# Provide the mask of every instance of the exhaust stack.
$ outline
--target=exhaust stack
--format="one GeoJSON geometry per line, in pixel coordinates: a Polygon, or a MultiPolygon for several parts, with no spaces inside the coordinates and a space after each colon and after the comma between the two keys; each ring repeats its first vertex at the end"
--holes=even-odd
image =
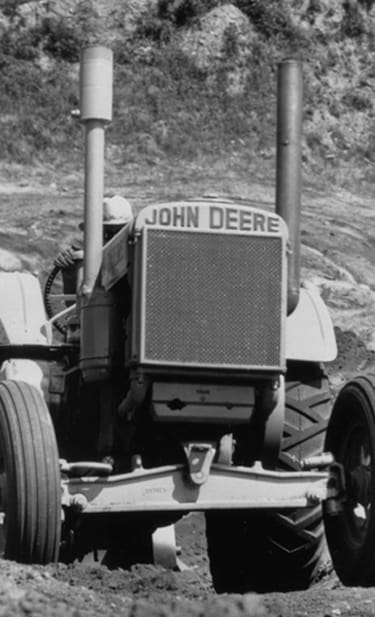
{"type": "Polygon", "coordinates": [[[112,119],[112,91],[113,69],[113,54],[111,50],[100,46],[92,46],[83,50],[81,58],[80,71],[80,119],[85,128],[85,180],[84,203],[84,262],[83,281],[81,289],[82,296],[89,297],[93,291],[101,266],[103,238],[103,211],[105,127],[112,119]]]}
{"type": "Polygon", "coordinates": [[[277,161],[276,184],[276,212],[286,221],[289,231],[289,238],[291,253],[288,263],[288,314],[292,313],[298,304],[300,281],[300,223],[301,201],[301,147],[302,125],[302,66],[300,61],[288,59],[280,63],[278,72],[277,121],[277,161]]]}
{"type": "Polygon", "coordinates": [[[113,61],[112,50],[99,46],[91,46],[82,51],[80,70],[80,119],[85,128],[85,183],[84,206],[84,252],[83,279],[79,294],[79,302],[81,329],[80,362],[81,373],[84,381],[103,381],[109,378],[111,366],[110,344],[112,332],[111,327],[112,308],[111,295],[106,293],[101,287],[99,279],[102,261],[103,235],[104,156],[105,136],[105,125],[112,120],[112,91],[113,61]],[[100,331],[100,336],[95,335],[100,331]]]}

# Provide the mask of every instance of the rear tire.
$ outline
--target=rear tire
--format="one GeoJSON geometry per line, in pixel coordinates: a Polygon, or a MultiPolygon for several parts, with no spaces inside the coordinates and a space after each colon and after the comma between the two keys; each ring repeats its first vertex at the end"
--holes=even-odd
{"type": "Polygon", "coordinates": [[[0,387],[0,505],[3,515],[2,533],[3,557],[21,562],[44,564],[57,561],[60,542],[61,518],[60,474],[57,448],[54,430],[44,398],[38,390],[27,383],[14,381],[1,381],[0,387]]]}
{"type": "MultiPolygon", "coordinates": [[[[324,531],[321,505],[309,508],[276,512],[271,510],[249,512],[246,518],[239,512],[228,515],[224,512],[206,514],[206,524],[208,551],[214,588],[219,592],[232,592],[243,593],[247,591],[267,592],[275,590],[288,591],[307,588],[317,577],[325,555],[324,531]]],[[[283,435],[277,469],[287,471],[301,469],[301,459],[322,453],[330,408],[330,396],[327,377],[319,365],[304,363],[290,363],[286,377],[286,404],[283,435]]]]}
{"type": "Polygon", "coordinates": [[[359,377],[345,385],[336,399],[327,432],[326,449],[334,455],[336,461],[344,466],[346,481],[346,499],[342,506],[342,511],[332,517],[327,510],[324,514],[327,540],[336,572],[343,583],[350,586],[371,586],[375,584],[375,375],[359,377]]]}
{"type": "MultiPolygon", "coordinates": [[[[268,511],[264,519],[263,528],[266,542],[266,554],[264,576],[265,590],[273,588],[283,591],[306,589],[316,580],[323,565],[324,559],[328,558],[324,534],[322,505],[318,504],[312,507],[272,513],[268,511]]],[[[286,378],[286,409],[283,435],[278,464],[278,469],[286,471],[301,471],[301,462],[304,458],[321,454],[323,450],[327,426],[331,410],[331,395],[329,390],[328,379],[320,365],[298,363],[290,365],[286,378]]]]}

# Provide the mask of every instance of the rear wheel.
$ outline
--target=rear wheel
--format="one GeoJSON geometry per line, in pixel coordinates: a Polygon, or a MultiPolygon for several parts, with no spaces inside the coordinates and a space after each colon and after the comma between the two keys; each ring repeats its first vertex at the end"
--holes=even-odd
{"type": "MultiPolygon", "coordinates": [[[[224,513],[207,513],[206,520],[208,549],[213,582],[217,592],[245,592],[251,590],[262,592],[277,590],[285,591],[307,588],[317,576],[325,553],[324,534],[321,505],[310,508],[276,512],[271,510],[250,512],[246,517],[239,512],[228,516],[224,513]]],[[[291,363],[286,377],[286,398],[284,427],[280,453],[277,467],[281,470],[300,470],[302,459],[322,452],[330,409],[330,396],[327,377],[319,365],[304,363],[291,363]]]]}
{"type": "MultiPolygon", "coordinates": [[[[263,531],[265,539],[266,553],[264,576],[265,589],[276,588],[285,591],[307,588],[317,577],[327,555],[324,532],[322,508],[320,504],[312,507],[274,513],[268,511],[263,521],[263,531]]],[[[323,450],[327,426],[331,410],[331,397],[327,377],[319,365],[295,363],[290,366],[286,378],[286,410],[283,435],[277,469],[288,471],[297,471],[301,469],[301,462],[304,458],[321,454],[323,450]]]]}
{"type": "Polygon", "coordinates": [[[13,381],[2,381],[0,385],[0,506],[2,514],[2,551],[5,558],[27,563],[38,563],[45,564],[57,560],[60,541],[61,513],[60,478],[58,456],[54,430],[45,401],[39,391],[28,383],[13,381]]]}
{"type": "Polygon", "coordinates": [[[337,397],[327,431],[326,449],[332,452],[337,462],[343,464],[346,481],[346,498],[341,512],[334,516],[325,511],[325,521],[327,540],[337,574],[344,584],[352,586],[358,585],[369,586],[375,584],[375,375],[359,377],[345,385],[337,397]]]}

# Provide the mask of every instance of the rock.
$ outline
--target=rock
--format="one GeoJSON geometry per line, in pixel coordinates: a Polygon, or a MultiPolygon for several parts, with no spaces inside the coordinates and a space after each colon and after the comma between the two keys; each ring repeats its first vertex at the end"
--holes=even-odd
{"type": "Polygon", "coordinates": [[[78,21],[85,21],[88,29],[97,34],[103,44],[110,44],[118,40],[123,40],[125,35],[133,33],[138,26],[141,18],[145,16],[150,17],[153,13],[157,14],[158,0],[124,0],[120,2],[116,0],[89,0],[85,2],[78,0],[34,0],[21,4],[17,7],[18,23],[23,27],[29,29],[40,25],[44,18],[59,18],[72,24],[78,21]]]}
{"type": "Polygon", "coordinates": [[[193,27],[185,31],[181,38],[180,45],[181,49],[194,63],[199,70],[206,71],[211,71],[219,66],[224,57],[232,60],[233,68],[229,72],[228,81],[230,94],[234,95],[242,92],[245,84],[251,52],[251,43],[257,35],[248,19],[234,4],[227,4],[215,8],[203,15],[193,27]]]}
{"type": "Polygon", "coordinates": [[[13,253],[4,249],[0,249],[0,271],[4,271],[9,272],[15,271],[22,270],[22,263],[18,257],[13,253]]]}
{"type": "Polygon", "coordinates": [[[330,377],[330,384],[331,388],[337,391],[344,385],[345,381],[345,377],[341,374],[337,374],[330,377]]]}
{"type": "Polygon", "coordinates": [[[48,72],[53,70],[55,66],[55,62],[53,58],[50,56],[46,54],[42,53],[40,53],[38,59],[37,57],[36,61],[40,68],[42,72],[48,72]]]}
{"type": "Polygon", "coordinates": [[[93,0],[92,4],[97,11],[100,17],[105,19],[107,23],[122,29],[126,33],[133,32],[139,23],[140,19],[145,16],[150,17],[157,14],[158,4],[158,0],[126,0],[120,3],[116,0],[93,0]]]}
{"type": "Polygon", "coordinates": [[[340,28],[345,15],[344,0],[304,0],[301,4],[300,0],[293,0],[290,14],[292,21],[296,27],[301,27],[306,30],[314,29],[326,33],[334,33],[340,28]]]}
{"type": "Polygon", "coordinates": [[[2,31],[6,30],[9,26],[9,20],[7,16],[5,15],[4,15],[3,11],[0,10],[0,31],[2,31]]]}
{"type": "MultiPolygon", "coordinates": [[[[110,45],[116,42],[124,42],[127,36],[133,34],[139,25],[142,18],[156,16],[159,5],[158,0],[124,0],[120,2],[117,0],[92,0],[86,5],[96,18],[97,23],[97,27],[102,33],[105,43],[110,45]]],[[[79,14],[79,2],[74,12],[75,16],[79,14]]]]}
{"type": "Polygon", "coordinates": [[[47,16],[48,12],[48,3],[42,0],[40,1],[36,0],[22,4],[17,7],[17,13],[19,17],[20,24],[26,28],[30,29],[36,27],[40,23],[41,19],[47,16]]]}

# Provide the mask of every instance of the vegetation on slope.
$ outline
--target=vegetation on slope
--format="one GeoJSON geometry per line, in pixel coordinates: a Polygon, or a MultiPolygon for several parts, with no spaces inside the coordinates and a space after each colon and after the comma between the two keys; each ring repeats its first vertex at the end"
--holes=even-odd
{"type": "Polygon", "coordinates": [[[69,112],[78,105],[78,63],[80,47],[93,42],[109,43],[115,51],[115,72],[114,120],[107,133],[108,152],[111,163],[121,167],[134,163],[149,165],[212,161],[225,157],[235,165],[248,165],[250,161],[272,159],[274,148],[275,74],[278,60],[291,55],[303,59],[305,70],[305,138],[303,154],[307,172],[325,172],[334,176],[343,165],[356,169],[355,178],[371,180],[375,177],[375,105],[373,92],[375,87],[375,16],[372,1],[312,0],[303,3],[292,0],[236,0],[231,3],[215,0],[154,0],[136,17],[132,29],[125,29],[118,13],[118,29],[102,20],[99,0],[62,2],[72,10],[62,10],[57,0],[50,3],[50,10],[27,12],[25,8],[47,3],[1,0],[0,77],[0,137],[2,145],[0,157],[3,161],[25,163],[58,161],[62,165],[74,165],[81,160],[81,129],[69,112]],[[249,33],[245,43],[232,21],[226,26],[220,53],[208,55],[209,61],[203,63],[183,45],[188,33],[199,31],[207,15],[232,5],[248,19],[249,33]]]}

